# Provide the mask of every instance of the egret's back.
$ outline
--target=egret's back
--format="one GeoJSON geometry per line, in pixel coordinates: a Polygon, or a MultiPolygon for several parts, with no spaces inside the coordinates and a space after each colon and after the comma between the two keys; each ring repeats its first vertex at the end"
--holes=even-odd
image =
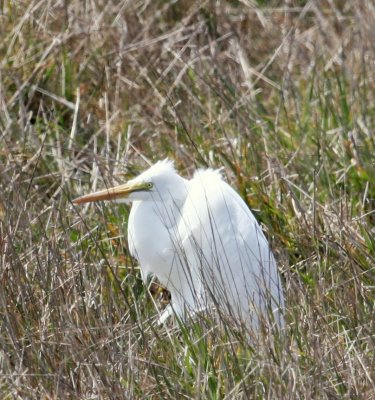
{"type": "Polygon", "coordinates": [[[188,195],[182,210],[179,229],[184,255],[183,262],[191,268],[195,268],[197,274],[201,277],[202,287],[199,308],[211,303],[226,313],[240,318],[254,327],[258,324],[260,315],[273,315],[275,321],[282,325],[282,318],[281,313],[284,306],[283,294],[275,261],[267,241],[255,218],[239,195],[227,184],[222,180],[220,174],[216,171],[210,170],[198,171],[190,182],[188,195]]]}

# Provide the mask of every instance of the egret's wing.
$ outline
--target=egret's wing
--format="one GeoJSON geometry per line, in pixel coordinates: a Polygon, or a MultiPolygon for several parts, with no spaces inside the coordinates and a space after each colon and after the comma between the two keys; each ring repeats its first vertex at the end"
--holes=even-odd
{"type": "Polygon", "coordinates": [[[275,261],[267,241],[262,232],[255,218],[241,198],[233,189],[222,180],[218,172],[210,170],[197,172],[191,182],[187,199],[182,210],[181,220],[178,228],[186,263],[199,275],[204,289],[205,301],[216,303],[226,308],[227,312],[239,315],[244,319],[253,318],[248,311],[253,308],[262,313],[269,306],[274,309],[283,307],[283,297],[275,261]]]}

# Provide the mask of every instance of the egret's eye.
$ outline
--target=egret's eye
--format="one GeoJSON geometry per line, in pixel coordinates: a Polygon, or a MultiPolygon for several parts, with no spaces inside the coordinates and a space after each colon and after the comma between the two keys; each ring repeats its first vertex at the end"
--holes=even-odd
{"type": "Polygon", "coordinates": [[[153,183],[152,182],[148,182],[146,186],[147,186],[147,189],[152,189],[153,187],[153,183]]]}

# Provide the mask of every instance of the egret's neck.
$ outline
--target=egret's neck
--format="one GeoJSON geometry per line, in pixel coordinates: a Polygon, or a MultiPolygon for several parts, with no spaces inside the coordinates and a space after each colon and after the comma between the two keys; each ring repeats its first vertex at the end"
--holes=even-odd
{"type": "Polygon", "coordinates": [[[171,253],[175,248],[175,239],[174,235],[177,229],[175,226],[180,218],[178,209],[172,202],[150,201],[133,201],[128,223],[128,238],[131,254],[138,259],[141,266],[142,275],[144,279],[150,274],[156,274],[160,282],[168,288],[171,286],[170,279],[172,264],[168,262],[171,253]]]}
{"type": "Polygon", "coordinates": [[[181,210],[186,200],[188,192],[188,181],[180,176],[176,175],[170,185],[166,186],[159,190],[155,188],[150,200],[139,206],[145,210],[149,210],[151,206],[154,213],[167,228],[174,226],[177,224],[181,217],[181,210]]]}
{"type": "Polygon", "coordinates": [[[177,175],[169,185],[165,185],[158,190],[157,187],[144,199],[138,199],[133,201],[128,223],[128,236],[131,254],[139,260],[144,278],[150,273],[155,273],[163,284],[168,287],[176,286],[170,282],[170,275],[172,266],[170,262],[173,258],[170,254],[175,252],[177,240],[176,236],[178,231],[177,227],[180,220],[182,209],[187,197],[188,190],[187,186],[188,182],[177,175]]]}

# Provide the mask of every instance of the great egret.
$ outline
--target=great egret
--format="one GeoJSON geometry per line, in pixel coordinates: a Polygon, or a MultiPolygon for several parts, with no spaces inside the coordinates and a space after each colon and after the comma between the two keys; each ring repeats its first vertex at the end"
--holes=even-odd
{"type": "Polygon", "coordinates": [[[138,259],[144,281],[151,273],[171,292],[171,302],[159,319],[160,324],[174,312],[183,320],[192,313],[214,307],[222,315],[231,316],[254,328],[258,326],[260,319],[276,322],[279,326],[283,325],[284,298],[275,260],[268,243],[254,216],[239,195],[223,180],[219,171],[210,169],[196,171],[193,179],[187,180],[177,174],[172,161],[166,159],[157,163],[128,183],[77,198],[73,203],[78,204],[103,200],[110,200],[120,203],[133,203],[128,222],[128,241],[131,254],[138,259]]]}

